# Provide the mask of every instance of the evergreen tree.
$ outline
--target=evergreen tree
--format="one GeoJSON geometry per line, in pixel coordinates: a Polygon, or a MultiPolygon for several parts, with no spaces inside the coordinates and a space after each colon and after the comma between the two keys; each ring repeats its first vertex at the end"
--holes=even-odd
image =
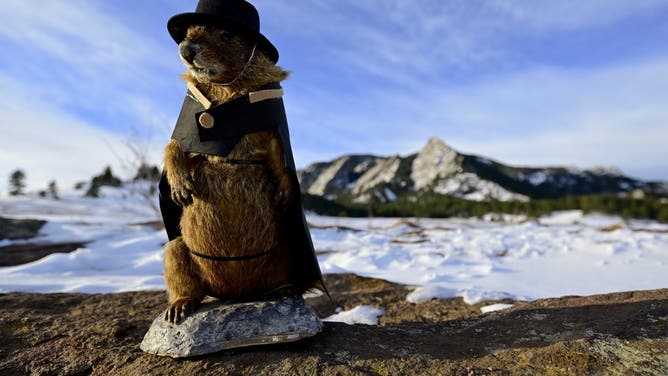
{"type": "Polygon", "coordinates": [[[135,181],[140,180],[159,181],[161,177],[161,172],[157,166],[149,165],[145,163],[142,163],[139,168],[134,178],[135,181]]]}
{"type": "Polygon", "coordinates": [[[118,187],[122,184],[120,179],[114,176],[111,170],[111,167],[107,166],[103,172],[103,173],[97,176],[93,177],[91,184],[87,192],[86,191],[86,196],[91,197],[99,197],[99,188],[102,186],[107,186],[118,187]]]}
{"type": "Polygon", "coordinates": [[[55,200],[59,199],[57,185],[55,180],[54,180],[50,182],[48,186],[48,191],[52,198],[57,199],[55,200]]]}
{"type": "Polygon", "coordinates": [[[21,169],[17,169],[10,175],[9,184],[9,194],[13,196],[22,195],[24,194],[25,185],[25,181],[26,175],[21,169]]]}

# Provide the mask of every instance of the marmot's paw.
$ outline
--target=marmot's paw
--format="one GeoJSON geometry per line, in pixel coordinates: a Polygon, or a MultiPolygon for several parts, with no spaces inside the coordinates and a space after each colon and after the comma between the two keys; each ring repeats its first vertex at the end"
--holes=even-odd
{"type": "Polygon", "coordinates": [[[189,298],[181,298],[170,304],[165,314],[164,320],[174,324],[176,324],[194,311],[199,303],[189,298]]]}
{"type": "Polygon", "coordinates": [[[195,193],[193,180],[189,179],[184,179],[181,184],[172,186],[171,193],[172,198],[179,206],[185,207],[193,203],[193,196],[195,193]]]}

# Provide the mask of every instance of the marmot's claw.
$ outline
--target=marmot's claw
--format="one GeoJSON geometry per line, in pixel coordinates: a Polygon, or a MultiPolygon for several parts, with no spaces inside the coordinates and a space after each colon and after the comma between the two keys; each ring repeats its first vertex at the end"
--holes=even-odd
{"type": "Polygon", "coordinates": [[[164,319],[172,324],[176,324],[193,312],[198,304],[194,300],[187,298],[183,298],[177,300],[169,306],[165,314],[164,319]]]}
{"type": "Polygon", "coordinates": [[[178,187],[172,187],[172,199],[179,205],[183,207],[190,206],[193,202],[193,194],[195,196],[194,183],[191,179],[187,179],[178,187]]]}
{"type": "Polygon", "coordinates": [[[180,192],[175,192],[172,194],[172,198],[179,206],[184,207],[189,206],[193,201],[191,192],[183,191],[178,191],[180,192]]]}

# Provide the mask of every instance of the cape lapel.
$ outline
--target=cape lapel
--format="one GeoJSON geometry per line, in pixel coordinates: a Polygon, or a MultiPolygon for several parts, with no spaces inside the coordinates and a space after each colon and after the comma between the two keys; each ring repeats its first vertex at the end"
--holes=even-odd
{"type": "MultiPolygon", "coordinates": [[[[224,157],[228,155],[243,135],[260,131],[279,128],[279,124],[287,123],[283,102],[281,97],[251,102],[248,95],[236,99],[217,106],[207,108],[197,100],[195,95],[189,91],[184,101],[172,138],[176,140],[184,151],[215,155],[224,157]],[[202,116],[205,112],[209,117],[210,124],[202,124],[202,116]]],[[[258,90],[280,90],[281,88],[277,82],[264,86],[258,90]]]]}

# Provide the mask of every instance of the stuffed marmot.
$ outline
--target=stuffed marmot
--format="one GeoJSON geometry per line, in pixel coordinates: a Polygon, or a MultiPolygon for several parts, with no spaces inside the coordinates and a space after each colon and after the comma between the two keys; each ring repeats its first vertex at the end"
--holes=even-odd
{"type": "Polygon", "coordinates": [[[179,46],[179,56],[188,69],[183,78],[188,84],[188,91],[171,140],[165,149],[164,172],[160,185],[162,216],[170,240],[165,247],[165,276],[169,306],[164,319],[176,323],[193,311],[205,296],[236,300],[251,300],[271,297],[300,295],[312,288],[325,289],[302,208],[299,184],[297,179],[279,82],[287,78],[288,73],[275,65],[278,59],[278,51],[259,31],[259,18],[255,8],[244,0],[200,0],[196,12],[176,15],[168,21],[168,30],[179,46]]]}

